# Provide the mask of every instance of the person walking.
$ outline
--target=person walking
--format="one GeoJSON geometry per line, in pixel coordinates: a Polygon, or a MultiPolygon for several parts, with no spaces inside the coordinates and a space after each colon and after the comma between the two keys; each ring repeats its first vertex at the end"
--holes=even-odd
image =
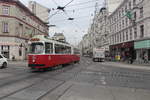
{"type": "Polygon", "coordinates": [[[148,63],[148,57],[145,53],[144,58],[144,63],[148,63]]]}
{"type": "Polygon", "coordinates": [[[133,60],[132,56],[129,56],[129,63],[132,64],[133,62],[133,60]]]}

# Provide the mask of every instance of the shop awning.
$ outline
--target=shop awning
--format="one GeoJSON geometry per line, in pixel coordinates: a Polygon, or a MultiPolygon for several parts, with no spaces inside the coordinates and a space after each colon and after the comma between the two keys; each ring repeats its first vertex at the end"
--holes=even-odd
{"type": "Polygon", "coordinates": [[[150,40],[144,40],[142,41],[134,42],[134,47],[135,49],[139,49],[150,48],[150,40]]]}

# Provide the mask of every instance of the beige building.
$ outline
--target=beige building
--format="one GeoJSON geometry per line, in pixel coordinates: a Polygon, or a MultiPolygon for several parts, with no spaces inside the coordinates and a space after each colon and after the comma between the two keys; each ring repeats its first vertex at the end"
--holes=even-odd
{"type": "Polygon", "coordinates": [[[50,9],[49,9],[42,5],[37,3],[36,1],[30,1],[28,6],[31,12],[32,12],[43,21],[46,23],[49,23],[49,19],[50,9]]]}
{"type": "Polygon", "coordinates": [[[91,45],[90,38],[90,34],[85,34],[82,39],[78,46],[80,48],[81,52],[82,55],[86,55],[90,53],[91,45]]]}
{"type": "Polygon", "coordinates": [[[57,41],[66,42],[66,39],[63,33],[55,33],[53,37],[52,38],[52,39],[57,41]]]}
{"type": "Polygon", "coordinates": [[[98,19],[97,17],[98,20],[97,21],[98,25],[96,29],[98,33],[96,37],[96,47],[100,47],[98,48],[102,47],[106,49],[104,50],[108,50],[109,44],[108,40],[108,36],[109,34],[107,25],[108,23],[108,12],[106,8],[107,7],[102,7],[104,8],[101,8],[98,14],[98,19]]]}
{"type": "Polygon", "coordinates": [[[19,1],[17,0],[0,0],[0,53],[4,54],[8,59],[10,59],[14,58],[18,60],[22,60],[26,58],[28,45],[27,43],[30,38],[34,35],[39,34],[43,34],[48,35],[49,28],[42,20],[37,17],[26,7],[19,1]]]}

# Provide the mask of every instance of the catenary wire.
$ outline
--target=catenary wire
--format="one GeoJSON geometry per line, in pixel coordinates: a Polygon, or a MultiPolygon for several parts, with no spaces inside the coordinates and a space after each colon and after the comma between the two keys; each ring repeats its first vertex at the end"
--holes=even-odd
{"type": "Polygon", "coordinates": [[[100,1],[98,0],[93,0],[89,1],[78,3],[70,5],[67,7],[77,6],[87,4],[93,2],[93,3],[97,1],[100,1]]]}

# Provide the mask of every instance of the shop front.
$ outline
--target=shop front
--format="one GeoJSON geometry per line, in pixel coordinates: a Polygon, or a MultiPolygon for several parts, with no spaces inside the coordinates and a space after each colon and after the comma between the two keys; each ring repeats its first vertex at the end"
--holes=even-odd
{"type": "Polygon", "coordinates": [[[2,54],[9,60],[25,60],[27,57],[27,50],[28,46],[26,41],[22,39],[20,39],[13,37],[0,37],[0,54],[2,54]]]}
{"type": "Polygon", "coordinates": [[[150,60],[150,40],[140,40],[142,41],[138,41],[134,42],[134,48],[136,51],[136,61],[143,62],[144,63],[148,63],[150,60]]]}
{"type": "Polygon", "coordinates": [[[113,60],[117,60],[118,56],[119,58],[119,60],[124,61],[130,60],[128,59],[130,58],[134,59],[132,60],[136,59],[134,47],[134,42],[132,41],[130,42],[126,42],[114,45],[110,46],[110,53],[111,57],[113,60]]]}

